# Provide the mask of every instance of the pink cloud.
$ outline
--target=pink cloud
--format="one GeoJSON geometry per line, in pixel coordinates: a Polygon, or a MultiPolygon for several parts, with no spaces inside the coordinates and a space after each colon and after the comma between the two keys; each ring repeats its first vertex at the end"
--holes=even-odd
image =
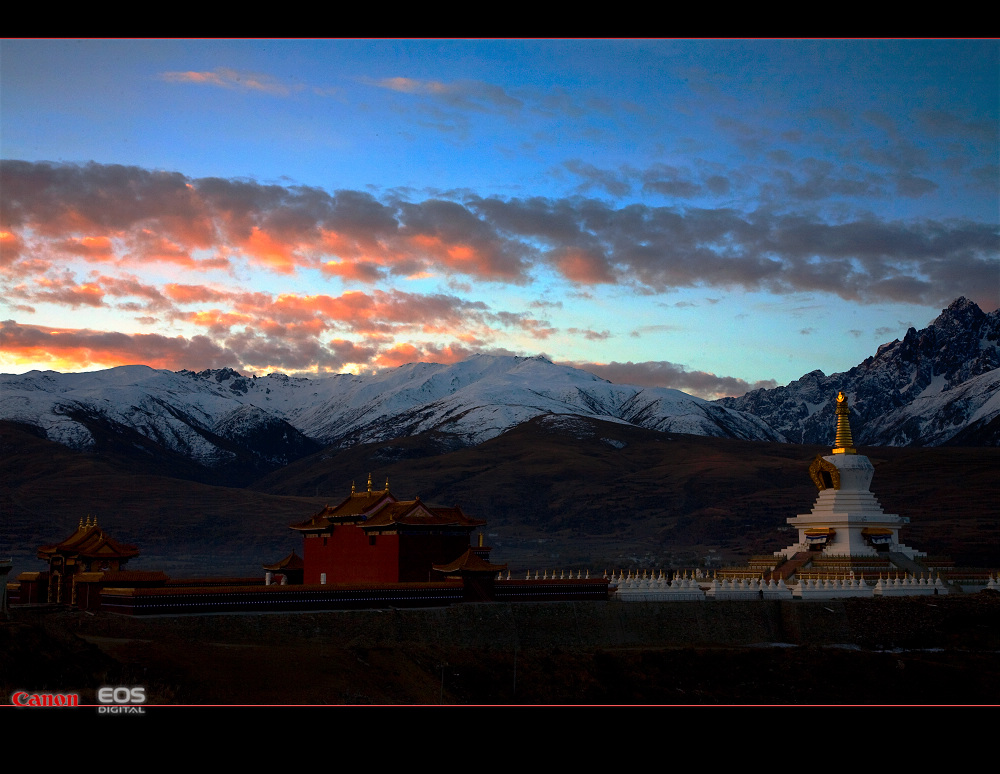
{"type": "MultiPolygon", "coordinates": [[[[265,74],[238,70],[232,68],[220,67],[210,71],[181,71],[165,72],[160,75],[163,80],[174,83],[188,83],[202,85],[209,85],[229,89],[259,91],[278,96],[287,96],[293,89],[273,76],[265,74]]],[[[296,91],[302,87],[295,87],[296,91]]]]}

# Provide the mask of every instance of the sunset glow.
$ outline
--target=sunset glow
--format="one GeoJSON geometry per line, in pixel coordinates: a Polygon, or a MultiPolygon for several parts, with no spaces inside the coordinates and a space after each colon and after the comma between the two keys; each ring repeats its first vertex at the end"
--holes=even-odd
{"type": "Polygon", "coordinates": [[[673,387],[708,398],[786,382],[814,369],[845,371],[912,326],[923,327],[960,294],[990,311],[1000,306],[1000,115],[1000,43],[994,41],[138,41],[0,41],[2,168],[0,172],[0,365],[8,372],[47,369],[70,371],[137,363],[174,370],[230,366],[247,374],[357,372],[425,360],[449,364],[479,352],[546,356],[616,381],[673,387]]]}

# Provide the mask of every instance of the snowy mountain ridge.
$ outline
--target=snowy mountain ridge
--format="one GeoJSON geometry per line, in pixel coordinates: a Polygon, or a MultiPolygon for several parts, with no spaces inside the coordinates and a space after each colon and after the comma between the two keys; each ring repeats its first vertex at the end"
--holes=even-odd
{"type": "Polygon", "coordinates": [[[130,430],[209,468],[235,459],[227,443],[250,444],[265,430],[270,437],[273,463],[289,460],[310,442],[341,447],[407,436],[431,430],[448,433],[461,445],[476,445],[540,414],[584,415],[666,431],[751,439],[784,440],[762,421],[675,390],[612,384],[584,371],[551,363],[547,359],[478,355],[454,365],[416,363],[368,376],[342,374],[309,379],[274,373],[261,378],[243,376],[231,369],[173,372],[141,366],[123,366],[93,373],[65,374],[50,371],[0,376],[0,418],[39,426],[50,439],[81,450],[95,446],[93,423],[130,430]]]}
{"type": "Polygon", "coordinates": [[[926,328],[879,347],[876,354],[846,373],[830,375],[815,370],[786,386],[711,402],[672,389],[613,384],[586,371],[552,363],[543,357],[477,355],[456,364],[413,363],[371,375],[342,374],[310,378],[274,373],[264,377],[246,377],[230,368],[172,372],[135,364],[88,373],[31,372],[21,375],[0,375],[0,418],[38,426],[49,439],[77,449],[93,448],[109,437],[149,454],[170,453],[209,469],[248,465],[257,470],[274,469],[326,446],[347,447],[434,431],[446,435],[452,447],[477,445],[537,416],[585,416],[661,431],[754,440],[832,444],[834,396],[843,389],[850,398],[856,442],[860,445],[1000,444],[1000,312],[985,313],[964,297],[953,302],[926,328]]]}
{"type": "Polygon", "coordinates": [[[1000,363],[1000,309],[985,314],[976,304],[963,297],[955,300],[923,330],[909,329],[903,339],[880,345],[875,355],[846,372],[828,376],[816,370],[783,387],[755,390],[737,398],[722,398],[719,404],[756,415],[793,442],[822,444],[831,443],[834,424],[834,396],[842,389],[849,398],[856,444],[878,446],[938,445],[959,441],[976,445],[997,445],[1000,436],[971,438],[965,430],[971,422],[983,430],[1000,415],[996,402],[1000,363]]]}

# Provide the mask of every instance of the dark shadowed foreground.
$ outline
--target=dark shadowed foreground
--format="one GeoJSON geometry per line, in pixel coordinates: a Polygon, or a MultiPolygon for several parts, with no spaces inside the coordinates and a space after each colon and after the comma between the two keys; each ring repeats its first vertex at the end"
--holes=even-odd
{"type": "Polygon", "coordinates": [[[141,620],[105,614],[19,610],[12,621],[0,624],[0,672],[4,702],[13,690],[75,692],[88,704],[101,685],[145,685],[149,704],[437,704],[573,703],[682,704],[766,703],[789,704],[993,704],[1000,692],[1000,594],[982,592],[974,595],[820,602],[608,603],[564,603],[461,605],[441,609],[147,618],[141,620]]]}

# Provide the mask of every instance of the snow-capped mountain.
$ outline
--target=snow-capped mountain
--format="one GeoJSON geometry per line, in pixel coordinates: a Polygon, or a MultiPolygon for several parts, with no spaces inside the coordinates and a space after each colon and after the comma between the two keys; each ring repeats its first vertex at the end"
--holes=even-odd
{"type": "Polygon", "coordinates": [[[996,445],[996,440],[972,428],[985,429],[1000,413],[1000,309],[986,314],[974,303],[963,297],[950,304],[929,326],[919,331],[911,327],[903,338],[880,346],[876,354],[847,372],[827,376],[817,369],[784,387],[756,390],[738,398],[723,398],[717,403],[756,415],[794,442],[823,444],[833,443],[834,399],[840,389],[848,395],[856,444],[877,446],[938,445],[953,442],[996,445]]]}
{"type": "MultiPolygon", "coordinates": [[[[319,446],[277,415],[240,400],[224,379],[201,378],[137,365],[79,374],[34,371],[20,376],[0,375],[0,418],[40,427],[47,438],[75,449],[90,449],[110,437],[142,454],[175,454],[206,468],[248,467],[266,471],[318,450],[319,446]]],[[[229,370],[215,374],[244,378],[229,370]]]]}
{"type": "Polygon", "coordinates": [[[460,363],[449,365],[415,363],[370,376],[339,375],[322,379],[295,379],[274,375],[254,381],[257,389],[246,392],[246,400],[281,411],[282,416],[308,436],[327,444],[342,446],[406,436],[432,430],[453,434],[465,445],[476,445],[540,414],[575,414],[625,422],[664,431],[749,439],[780,439],[764,422],[740,414],[676,390],[613,384],[580,369],[557,365],[542,357],[526,358],[478,355],[460,363]]]}
{"type": "Polygon", "coordinates": [[[872,422],[867,431],[869,435],[885,440],[884,445],[899,446],[919,445],[934,446],[956,443],[963,445],[1000,445],[1000,433],[997,426],[1000,415],[1000,369],[996,369],[968,380],[951,389],[938,392],[927,390],[908,405],[883,415],[872,422]]]}
{"type": "Polygon", "coordinates": [[[79,374],[34,371],[23,375],[0,375],[0,418],[39,427],[49,439],[80,450],[112,443],[118,451],[188,460],[205,469],[266,472],[330,445],[345,447],[435,431],[452,447],[477,445],[539,415],[577,415],[624,423],[660,431],[755,440],[832,444],[834,397],[839,389],[848,393],[854,415],[855,441],[861,445],[938,445],[946,443],[997,444],[1000,409],[1000,312],[984,314],[975,304],[961,297],[923,331],[909,330],[903,340],[882,345],[876,354],[848,372],[828,376],[817,370],[786,386],[710,403],[676,390],[613,384],[585,371],[536,358],[478,355],[453,365],[414,363],[372,375],[341,374],[307,379],[274,374],[262,378],[246,377],[230,369],[170,372],[137,365],[79,374]]]}
{"type": "Polygon", "coordinates": [[[174,372],[130,365],[93,373],[63,374],[49,371],[0,376],[0,418],[41,427],[48,438],[78,449],[95,447],[97,432],[133,434],[211,469],[236,463],[241,450],[249,450],[260,463],[283,464],[315,450],[318,444],[343,446],[402,437],[432,430],[449,434],[458,445],[476,445],[540,414],[571,414],[589,416],[665,431],[747,439],[784,440],[759,419],[674,390],[612,384],[580,369],[556,365],[542,357],[524,358],[479,355],[453,365],[415,363],[367,377],[347,374],[316,378],[295,378],[280,374],[250,379],[230,369],[174,372]]]}

